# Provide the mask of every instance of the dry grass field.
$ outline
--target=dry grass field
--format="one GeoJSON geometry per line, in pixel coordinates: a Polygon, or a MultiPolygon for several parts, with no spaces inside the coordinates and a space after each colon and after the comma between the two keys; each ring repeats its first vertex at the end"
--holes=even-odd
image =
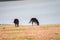
{"type": "Polygon", "coordinates": [[[12,24],[0,24],[0,40],[60,40],[60,24],[55,24],[43,25],[38,26],[34,25],[36,26],[26,25],[21,25],[18,27],[16,27],[12,24]]]}

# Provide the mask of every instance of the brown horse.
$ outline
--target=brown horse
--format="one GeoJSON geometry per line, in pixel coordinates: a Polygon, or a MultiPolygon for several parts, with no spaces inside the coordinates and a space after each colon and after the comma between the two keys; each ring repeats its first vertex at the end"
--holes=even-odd
{"type": "Polygon", "coordinates": [[[18,19],[14,19],[14,21],[15,27],[19,27],[19,20],[18,19]]]}
{"type": "Polygon", "coordinates": [[[29,23],[33,22],[32,23],[33,26],[33,23],[37,23],[35,24],[39,25],[39,21],[35,18],[31,18],[30,22],[29,23]]]}

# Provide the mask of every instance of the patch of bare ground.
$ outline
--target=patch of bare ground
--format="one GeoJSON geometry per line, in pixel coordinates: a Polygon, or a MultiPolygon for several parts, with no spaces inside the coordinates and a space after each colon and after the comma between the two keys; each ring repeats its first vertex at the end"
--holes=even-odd
{"type": "Polygon", "coordinates": [[[43,25],[37,26],[25,25],[21,25],[18,27],[13,26],[15,25],[0,25],[0,40],[60,40],[60,24],[56,25],[58,24],[54,25],[43,25]]]}

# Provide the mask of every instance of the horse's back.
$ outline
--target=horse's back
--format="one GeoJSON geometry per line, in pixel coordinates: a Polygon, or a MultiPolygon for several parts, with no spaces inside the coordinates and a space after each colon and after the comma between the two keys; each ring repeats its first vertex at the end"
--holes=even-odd
{"type": "Polygon", "coordinates": [[[14,19],[14,23],[19,23],[19,20],[18,19],[14,19]]]}

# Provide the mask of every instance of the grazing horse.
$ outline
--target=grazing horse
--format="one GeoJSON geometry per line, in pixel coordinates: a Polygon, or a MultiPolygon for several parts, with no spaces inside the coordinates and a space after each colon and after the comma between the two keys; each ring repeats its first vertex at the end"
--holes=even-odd
{"type": "Polygon", "coordinates": [[[15,27],[19,27],[19,20],[18,19],[14,19],[14,21],[15,27]]]}
{"type": "Polygon", "coordinates": [[[32,23],[33,26],[33,23],[37,23],[35,24],[39,25],[39,21],[35,18],[31,18],[30,22],[29,23],[33,22],[32,23]]]}

